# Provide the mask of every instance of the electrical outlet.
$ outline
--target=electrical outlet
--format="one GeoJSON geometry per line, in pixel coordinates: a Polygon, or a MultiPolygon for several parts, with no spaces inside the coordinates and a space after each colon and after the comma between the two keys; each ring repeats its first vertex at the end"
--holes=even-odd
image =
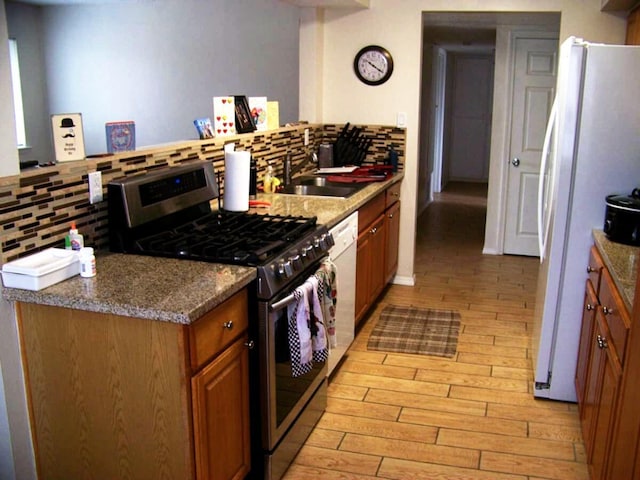
{"type": "Polygon", "coordinates": [[[103,201],[103,195],[102,176],[100,171],[96,171],[88,173],[89,195],[89,199],[91,204],[103,201]]]}
{"type": "Polygon", "coordinates": [[[307,127],[304,131],[304,146],[308,146],[309,144],[309,130],[307,127]]]}
{"type": "Polygon", "coordinates": [[[397,115],[397,126],[398,128],[402,128],[406,127],[407,123],[407,116],[406,112],[398,112],[397,115]]]}

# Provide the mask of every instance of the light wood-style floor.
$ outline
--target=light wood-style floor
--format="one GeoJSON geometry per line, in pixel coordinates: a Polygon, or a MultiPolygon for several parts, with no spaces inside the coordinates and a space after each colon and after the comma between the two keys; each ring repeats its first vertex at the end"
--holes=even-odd
{"type": "Polygon", "coordinates": [[[486,185],[460,184],[441,194],[419,219],[415,270],[416,286],[390,286],[358,334],[344,361],[330,380],[327,410],[285,476],[285,480],[308,479],[484,479],[488,480],[529,479],[587,480],[588,476],[576,405],[533,398],[530,336],[538,263],[536,258],[482,255],[486,209],[486,185]],[[453,359],[432,356],[395,354],[367,350],[367,339],[383,307],[388,303],[459,310],[462,320],[457,353],[453,359]]]}

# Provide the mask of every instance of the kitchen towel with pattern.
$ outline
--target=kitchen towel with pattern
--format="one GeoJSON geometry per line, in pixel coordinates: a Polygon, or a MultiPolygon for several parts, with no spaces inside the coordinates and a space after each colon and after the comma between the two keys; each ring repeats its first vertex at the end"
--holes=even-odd
{"type": "Polygon", "coordinates": [[[307,292],[308,286],[304,285],[295,289],[293,293],[295,300],[287,306],[288,328],[288,334],[291,362],[292,376],[297,377],[303,375],[312,369],[312,356],[311,333],[309,326],[309,320],[310,316],[307,292]]]}
{"type": "Polygon", "coordinates": [[[311,291],[308,293],[311,298],[310,321],[311,336],[312,342],[313,360],[317,362],[325,362],[328,358],[327,333],[324,324],[321,303],[321,298],[324,294],[320,287],[320,283],[317,277],[311,275],[304,284],[311,286],[311,291]]]}
{"type": "Polygon", "coordinates": [[[321,264],[315,275],[319,279],[320,283],[319,289],[321,289],[320,302],[329,342],[329,347],[333,348],[337,346],[336,326],[336,320],[337,290],[338,286],[337,279],[337,267],[328,257],[321,264]]]}

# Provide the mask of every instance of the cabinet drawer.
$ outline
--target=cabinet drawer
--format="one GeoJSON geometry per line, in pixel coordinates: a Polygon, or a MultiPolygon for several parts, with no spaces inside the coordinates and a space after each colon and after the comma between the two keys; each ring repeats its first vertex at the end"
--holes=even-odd
{"type": "Polygon", "coordinates": [[[604,267],[603,261],[596,247],[592,246],[590,251],[589,260],[587,268],[587,272],[596,293],[596,295],[599,295],[600,290],[601,274],[604,267]]]}
{"type": "Polygon", "coordinates": [[[190,365],[193,370],[197,370],[206,362],[221,352],[248,328],[248,297],[247,292],[245,288],[211,311],[204,315],[189,326],[190,365]]]}
{"type": "Polygon", "coordinates": [[[610,333],[610,337],[607,342],[613,345],[621,363],[624,363],[624,357],[627,338],[630,325],[630,319],[623,302],[607,269],[602,270],[600,293],[599,297],[602,310],[610,333]]]}
{"type": "Polygon", "coordinates": [[[358,217],[359,233],[363,232],[365,229],[369,229],[371,223],[379,217],[385,211],[386,197],[385,192],[382,192],[359,209],[358,217]]]}
{"type": "Polygon", "coordinates": [[[386,191],[386,208],[388,208],[392,205],[399,200],[400,197],[401,183],[399,182],[389,187],[386,191]]]}

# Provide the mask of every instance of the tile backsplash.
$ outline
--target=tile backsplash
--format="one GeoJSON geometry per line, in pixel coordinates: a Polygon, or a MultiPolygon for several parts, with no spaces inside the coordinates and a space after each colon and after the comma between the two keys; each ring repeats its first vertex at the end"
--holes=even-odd
{"type": "MultiPolygon", "coordinates": [[[[300,123],[270,131],[204,140],[195,140],[139,149],[135,151],[95,157],[80,161],[59,163],[22,172],[17,176],[0,178],[0,198],[1,264],[49,247],[64,247],[64,239],[73,220],[84,237],[85,245],[108,250],[108,222],[106,186],[112,179],[196,160],[211,161],[220,179],[220,196],[224,190],[224,144],[234,142],[236,150],[249,150],[257,162],[259,180],[269,164],[273,166],[275,176],[282,178],[284,154],[292,153],[294,165],[307,163],[300,173],[312,171],[318,166],[310,161],[310,155],[322,143],[333,143],[344,125],[324,125],[300,123]],[[88,190],[88,172],[101,171],[105,194],[102,202],[90,205],[88,190]],[[304,145],[304,129],[309,129],[309,146],[304,145]]],[[[403,168],[405,157],[405,130],[391,126],[357,126],[373,141],[363,165],[385,163],[389,146],[393,146],[399,155],[399,169],[403,168]]]]}

